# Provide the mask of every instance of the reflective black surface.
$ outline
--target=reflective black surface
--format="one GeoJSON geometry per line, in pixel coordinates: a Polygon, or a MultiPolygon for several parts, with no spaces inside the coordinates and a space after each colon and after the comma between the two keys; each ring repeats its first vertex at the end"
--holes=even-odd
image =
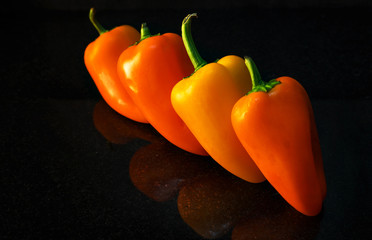
{"type": "Polygon", "coordinates": [[[366,239],[371,232],[371,126],[371,13],[370,9],[232,9],[225,10],[186,9],[147,11],[105,11],[96,13],[102,24],[110,28],[123,23],[138,27],[143,21],[147,21],[153,32],[180,32],[180,24],[186,13],[199,12],[199,18],[193,23],[194,39],[205,59],[211,61],[228,54],[249,55],[255,59],[264,79],[288,74],[300,81],[306,88],[313,104],[323,155],[328,191],[322,213],[316,217],[307,217],[297,212],[286,203],[268,183],[250,184],[231,175],[209,158],[192,155],[172,146],[150,126],[134,122],[116,114],[100,97],[83,63],[83,53],[86,45],[98,35],[88,21],[87,12],[71,11],[2,12],[1,17],[3,25],[2,63],[1,70],[2,92],[1,96],[0,207],[1,236],[5,239],[201,239],[206,238],[235,239],[366,239]]]}

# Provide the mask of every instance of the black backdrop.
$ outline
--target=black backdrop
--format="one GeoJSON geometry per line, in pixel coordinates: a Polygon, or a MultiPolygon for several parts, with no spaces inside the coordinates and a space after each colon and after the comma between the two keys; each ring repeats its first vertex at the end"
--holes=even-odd
{"type": "Polygon", "coordinates": [[[334,8],[345,7],[351,7],[355,6],[360,7],[369,7],[372,5],[369,0],[244,0],[226,1],[204,0],[203,1],[197,0],[181,0],[177,1],[163,0],[154,1],[148,0],[124,1],[114,0],[102,1],[104,0],[89,0],[71,1],[55,0],[51,1],[47,0],[35,0],[33,1],[26,1],[22,4],[19,2],[13,2],[5,6],[7,8],[27,8],[31,7],[48,9],[67,10],[83,10],[92,6],[102,9],[110,10],[111,9],[117,9],[121,10],[128,9],[141,9],[148,8],[152,9],[167,8],[173,9],[196,8],[205,8],[209,9],[218,8],[253,7],[277,8],[278,7],[292,8],[307,7],[330,7],[334,8]]]}
{"type": "MultiPolygon", "coordinates": [[[[208,62],[229,54],[233,54],[241,56],[248,55],[254,59],[266,80],[285,75],[289,75],[299,80],[305,87],[310,95],[317,98],[371,98],[369,90],[371,73],[371,1],[354,1],[290,1],[137,1],[44,1],[40,0],[4,7],[2,15],[4,32],[9,32],[4,41],[9,41],[4,47],[14,44],[18,46],[9,57],[20,56],[17,51],[34,56],[43,52],[48,44],[64,39],[63,45],[71,51],[61,51],[60,57],[75,61],[73,71],[83,67],[80,59],[83,48],[98,36],[90,23],[87,14],[90,7],[96,7],[99,21],[109,29],[122,24],[129,24],[139,29],[142,22],[148,22],[152,32],[174,32],[180,34],[180,27],[182,20],[188,13],[197,12],[199,17],[193,24],[193,36],[202,55],[208,62]],[[80,25],[74,24],[75,18],[86,17],[78,21],[80,25]],[[60,26],[54,26],[58,21],[65,23],[60,26]],[[67,54],[76,54],[68,57],[67,54]]],[[[83,68],[76,73],[59,83],[59,87],[73,88],[74,84],[80,84],[74,78],[85,73],[83,68]]],[[[55,51],[62,47],[58,44],[54,44],[55,51]]],[[[59,70],[55,64],[52,68],[59,70]]],[[[34,69],[41,66],[31,66],[34,69]]],[[[55,74],[61,76],[59,72],[55,74]]]]}
{"type": "MultiPolygon", "coordinates": [[[[226,229],[215,234],[222,239],[364,239],[370,234],[371,197],[371,78],[372,14],[370,1],[268,1],[38,1],[14,1],[1,9],[2,36],[1,95],[2,104],[0,163],[0,214],[0,235],[5,239],[200,239],[212,236],[209,228],[204,232],[181,218],[177,205],[177,194],[197,191],[193,184],[177,189],[175,197],[160,201],[137,185],[129,175],[129,169],[139,158],[162,162],[168,156],[165,166],[153,166],[159,178],[171,175],[171,179],[185,180],[184,172],[173,169],[192,167],[197,158],[171,147],[163,139],[164,149],[151,149],[150,141],[159,137],[151,127],[136,124],[115,114],[105,105],[84,66],[83,55],[85,47],[98,36],[88,20],[89,7],[96,7],[98,20],[108,29],[125,23],[139,29],[141,22],[147,22],[153,33],[174,32],[180,34],[181,21],[188,13],[197,12],[199,17],[192,24],[194,39],[202,56],[209,62],[229,54],[252,56],[265,80],[285,75],[295,78],[305,87],[313,104],[322,148],[328,191],[322,214],[314,220],[299,215],[285,204],[266,183],[253,187],[242,182],[220,169],[211,159],[205,159],[209,169],[215,169],[214,178],[208,178],[199,173],[198,183],[213,190],[211,196],[219,196],[221,189],[236,189],[227,184],[232,181],[234,186],[244,192],[259,192],[247,198],[267,199],[253,202],[256,209],[252,215],[245,215],[239,223],[225,224],[226,229]]],[[[230,198],[224,195],[218,203],[231,210],[230,198]]],[[[214,224],[213,215],[202,224],[209,227],[214,224]]],[[[229,214],[221,212],[219,217],[232,218],[229,214]]],[[[150,180],[149,185],[158,183],[150,180]]]]}

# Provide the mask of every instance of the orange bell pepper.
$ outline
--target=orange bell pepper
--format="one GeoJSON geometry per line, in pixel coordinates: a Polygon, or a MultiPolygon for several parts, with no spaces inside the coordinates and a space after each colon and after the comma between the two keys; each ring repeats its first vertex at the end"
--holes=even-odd
{"type": "Polygon", "coordinates": [[[245,148],[266,178],[285,200],[297,210],[305,215],[314,216],[320,213],[326,192],[326,184],[318,136],[310,101],[304,88],[295,79],[288,77],[282,77],[266,82],[262,81],[256,66],[250,58],[246,58],[246,64],[250,71],[253,84],[253,89],[236,103],[232,111],[231,117],[233,126],[238,137],[245,148]]]}
{"type": "Polygon", "coordinates": [[[105,30],[94,18],[95,14],[93,7],[90,11],[89,16],[90,20],[97,30],[100,35],[97,39],[89,44],[86,49],[84,55],[84,61],[87,69],[95,83],[98,90],[103,98],[109,106],[122,115],[133,120],[138,122],[147,123],[147,121],[143,115],[134,103],[120,82],[117,72],[117,61],[121,53],[129,46],[133,44],[140,39],[140,35],[138,31],[129,25],[125,25],[119,26],[109,31],[105,30]]]}
{"type": "Polygon", "coordinates": [[[137,43],[125,50],[119,57],[117,70],[122,83],[134,101],[151,125],[164,137],[170,142],[180,148],[189,152],[200,155],[208,155],[181,119],[174,110],[171,104],[170,97],[173,86],[181,79],[192,73],[193,67],[188,57],[181,38],[179,35],[172,33],[166,33],[162,35],[151,35],[147,25],[143,24],[141,30],[141,40],[137,43]]]}
{"type": "Polygon", "coordinates": [[[172,91],[171,99],[174,109],[187,125],[210,156],[223,167],[235,175],[250,182],[261,182],[265,180],[262,174],[243,147],[235,133],[231,123],[231,110],[238,99],[251,89],[250,74],[246,67],[242,58],[235,56],[225,56],[216,63],[206,64],[199,54],[192,39],[190,28],[191,18],[196,16],[196,14],[190,14],[184,20],[182,26],[182,37],[187,51],[194,65],[195,71],[192,76],[184,79],[175,85],[172,91]]]}

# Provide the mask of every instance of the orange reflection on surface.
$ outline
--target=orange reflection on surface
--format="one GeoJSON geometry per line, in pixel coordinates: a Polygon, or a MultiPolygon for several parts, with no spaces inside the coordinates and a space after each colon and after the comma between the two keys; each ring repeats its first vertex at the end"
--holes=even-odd
{"type": "Polygon", "coordinates": [[[178,199],[178,206],[179,212],[184,221],[199,234],[205,238],[212,239],[221,237],[231,230],[241,218],[252,211],[255,207],[260,194],[265,194],[265,184],[253,184],[239,179],[221,168],[215,168],[215,171],[203,175],[193,182],[183,187],[180,191],[178,199]]]}
{"type": "Polygon", "coordinates": [[[131,140],[138,138],[152,142],[163,141],[163,137],[154,130],[152,126],[148,124],[145,124],[133,121],[119,114],[112,109],[104,100],[100,100],[95,106],[93,113],[93,121],[96,129],[110,142],[116,144],[124,144],[131,140]]]}
{"type": "Polygon", "coordinates": [[[212,239],[219,238],[231,232],[233,240],[264,239],[308,240],[314,239],[319,230],[322,214],[316,217],[308,217],[298,212],[287,203],[267,181],[259,184],[250,183],[236,177],[225,170],[209,157],[196,155],[182,150],[170,143],[153,129],[150,125],[132,121],[118,114],[108,106],[102,99],[96,104],[93,115],[94,124],[98,131],[111,143],[124,144],[133,139],[145,139],[149,144],[137,150],[130,161],[129,170],[130,178],[134,186],[148,197],[159,202],[172,200],[176,198],[179,213],[184,222],[203,238],[212,239]]]}
{"type": "Polygon", "coordinates": [[[178,148],[168,142],[164,141],[165,142],[153,143],[141,148],[135,153],[130,162],[129,171],[130,177],[133,183],[137,188],[139,190],[150,198],[156,201],[166,201],[172,199],[177,195],[180,188],[185,184],[193,180],[197,176],[204,174],[210,170],[209,158],[192,154],[178,148]]]}
{"type": "Polygon", "coordinates": [[[300,239],[307,240],[313,240],[318,233],[320,226],[321,214],[317,216],[313,217],[306,216],[297,211],[286,202],[279,194],[273,195],[265,201],[260,201],[256,208],[256,210],[250,214],[247,214],[235,227],[232,233],[232,240],[264,240],[268,239],[283,240],[296,240],[300,239]]]}

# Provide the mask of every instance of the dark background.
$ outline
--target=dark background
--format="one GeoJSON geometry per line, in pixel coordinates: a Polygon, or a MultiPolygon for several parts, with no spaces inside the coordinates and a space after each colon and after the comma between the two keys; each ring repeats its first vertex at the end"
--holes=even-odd
{"type": "Polygon", "coordinates": [[[106,1],[100,0],[84,0],[76,1],[70,0],[66,1],[60,0],[36,0],[32,1],[28,1],[22,4],[19,2],[14,2],[4,7],[18,9],[31,7],[47,9],[66,10],[83,10],[92,6],[102,9],[108,10],[117,9],[121,10],[130,9],[138,10],[139,9],[174,9],[197,8],[206,8],[208,9],[223,8],[252,7],[273,8],[281,7],[286,8],[321,7],[331,8],[350,7],[371,7],[372,3],[368,0],[249,0],[245,1],[239,0],[238,1],[208,0],[201,1],[195,0],[181,0],[177,1],[161,0],[156,1],[144,0],[130,1],[110,0],[106,1]]]}
{"type": "Polygon", "coordinates": [[[0,203],[0,239],[199,239],[215,237],[223,239],[366,239],[371,233],[371,102],[371,69],[372,32],[371,1],[364,0],[315,1],[111,1],[14,1],[1,9],[2,36],[1,53],[1,94],[0,203]],[[181,21],[188,13],[197,12],[199,17],[192,22],[193,37],[201,55],[209,62],[229,54],[252,56],[265,80],[285,75],[295,78],[305,87],[312,101],[322,149],[328,190],[322,213],[316,218],[305,217],[288,206],[267,183],[255,185],[238,180],[222,169],[209,158],[199,158],[172,147],[149,126],[134,123],[114,113],[102,100],[84,65],[83,58],[85,47],[99,35],[88,20],[89,7],[97,8],[97,19],[108,29],[123,24],[129,24],[139,29],[142,22],[147,22],[153,33],[174,32],[180,34],[181,21]],[[177,200],[180,205],[188,203],[192,209],[182,211],[177,208],[177,200]]]}

